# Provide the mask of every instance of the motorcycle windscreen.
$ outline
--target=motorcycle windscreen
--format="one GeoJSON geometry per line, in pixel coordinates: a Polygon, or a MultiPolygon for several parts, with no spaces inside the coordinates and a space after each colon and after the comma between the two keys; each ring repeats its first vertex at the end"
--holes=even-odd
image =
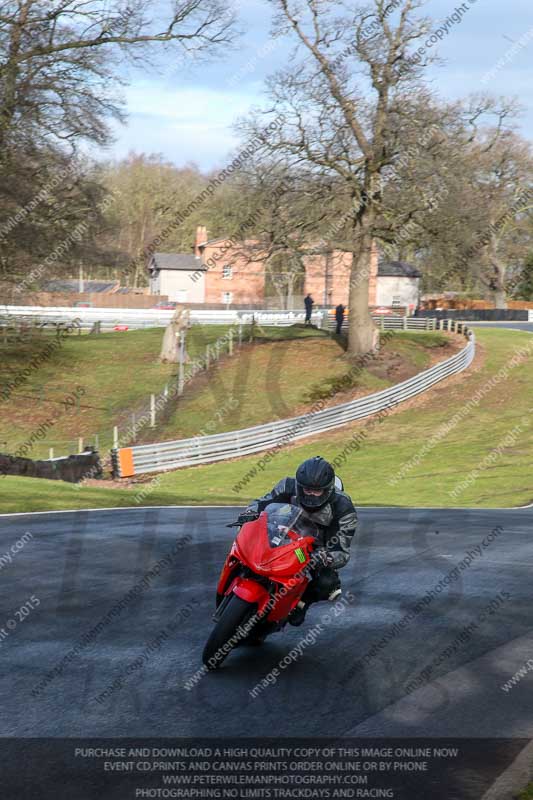
{"type": "Polygon", "coordinates": [[[305,511],[297,506],[286,503],[271,503],[265,509],[265,513],[267,517],[267,531],[270,544],[271,547],[279,547],[291,543],[295,538],[289,534],[292,532],[300,536],[317,538],[319,535],[319,530],[316,524],[308,518],[305,511]]]}

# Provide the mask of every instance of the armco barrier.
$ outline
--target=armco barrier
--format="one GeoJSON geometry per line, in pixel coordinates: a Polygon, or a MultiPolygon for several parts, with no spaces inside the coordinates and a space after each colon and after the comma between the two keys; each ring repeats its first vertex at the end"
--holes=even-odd
{"type": "Polygon", "coordinates": [[[152,444],[140,445],[112,450],[113,471],[117,477],[128,477],[139,474],[150,473],[225,460],[267,450],[275,449],[299,439],[334,429],[394,406],[417,395],[442,380],[467,368],[475,357],[475,336],[463,324],[450,321],[448,325],[450,330],[460,329],[468,339],[466,346],[452,357],[399,384],[371,395],[328,408],[313,411],[301,416],[220,434],[152,444]]]}

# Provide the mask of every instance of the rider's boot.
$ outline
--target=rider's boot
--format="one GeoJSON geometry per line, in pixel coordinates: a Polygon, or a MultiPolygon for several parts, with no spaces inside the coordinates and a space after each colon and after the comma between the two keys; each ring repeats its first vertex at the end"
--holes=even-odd
{"type": "Polygon", "coordinates": [[[297,627],[303,624],[307,611],[309,605],[304,602],[301,600],[293,610],[289,616],[288,619],[289,624],[297,627]]]}

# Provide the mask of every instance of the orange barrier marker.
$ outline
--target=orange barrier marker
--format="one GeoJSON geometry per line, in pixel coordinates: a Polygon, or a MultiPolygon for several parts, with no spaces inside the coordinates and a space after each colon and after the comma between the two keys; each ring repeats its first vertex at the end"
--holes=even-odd
{"type": "Polygon", "coordinates": [[[132,477],[135,473],[133,456],[133,452],[131,448],[122,448],[118,450],[119,463],[120,477],[132,477]]]}

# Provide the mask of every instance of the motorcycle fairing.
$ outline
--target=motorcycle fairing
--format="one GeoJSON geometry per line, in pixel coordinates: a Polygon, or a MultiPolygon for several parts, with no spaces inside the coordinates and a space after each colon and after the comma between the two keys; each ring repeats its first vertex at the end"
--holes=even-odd
{"type": "Polygon", "coordinates": [[[277,579],[292,576],[309,561],[310,551],[315,542],[314,538],[295,535],[292,531],[288,531],[285,539],[286,543],[272,546],[267,529],[267,515],[264,511],[257,520],[243,525],[236,539],[236,556],[253,571],[261,575],[267,575],[277,579]]]}

